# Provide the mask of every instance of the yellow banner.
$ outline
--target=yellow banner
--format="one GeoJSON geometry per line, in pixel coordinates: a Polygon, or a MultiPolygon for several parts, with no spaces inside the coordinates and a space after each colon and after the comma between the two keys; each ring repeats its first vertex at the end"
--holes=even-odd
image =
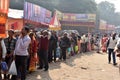
{"type": "Polygon", "coordinates": [[[96,20],[96,14],[88,14],[88,20],[91,22],[95,22],[96,20]]]}

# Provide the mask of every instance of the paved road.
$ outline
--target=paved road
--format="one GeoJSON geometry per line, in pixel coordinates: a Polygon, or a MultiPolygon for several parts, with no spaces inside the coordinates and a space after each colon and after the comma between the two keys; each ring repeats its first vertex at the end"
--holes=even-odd
{"type": "MultiPolygon", "coordinates": [[[[103,53],[105,54],[98,54],[94,52],[89,53],[79,54],[75,56],[70,58],[69,60],[68,58],[66,63],[64,62],[51,63],[50,66],[50,68],[48,72],[44,72],[43,70],[38,70],[35,72],[31,74],[29,74],[27,80],[120,80],[120,76],[118,70],[118,66],[113,66],[111,62],[111,64],[108,64],[107,59],[107,54],[103,53]]],[[[117,61],[119,61],[118,59],[117,61]]]]}

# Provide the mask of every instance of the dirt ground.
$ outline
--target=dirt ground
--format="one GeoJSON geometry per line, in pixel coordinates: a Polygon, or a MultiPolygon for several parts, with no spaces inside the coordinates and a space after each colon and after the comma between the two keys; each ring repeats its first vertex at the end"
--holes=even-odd
{"type": "MultiPolygon", "coordinates": [[[[120,80],[120,75],[118,69],[118,64],[117,66],[113,66],[111,62],[111,64],[108,64],[107,58],[107,54],[106,53],[100,54],[94,52],[90,52],[88,53],[78,54],[74,56],[69,59],[67,59],[66,63],[64,62],[50,63],[49,67],[50,65],[49,71],[45,72],[42,70],[37,70],[37,71],[33,73],[28,75],[27,80],[120,80]]],[[[119,62],[119,59],[117,59],[117,62],[119,62]]]]}

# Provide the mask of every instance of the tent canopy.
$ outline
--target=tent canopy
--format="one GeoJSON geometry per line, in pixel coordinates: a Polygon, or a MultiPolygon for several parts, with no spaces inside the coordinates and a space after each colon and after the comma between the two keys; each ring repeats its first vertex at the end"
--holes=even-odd
{"type": "Polygon", "coordinates": [[[49,29],[52,30],[61,30],[61,25],[56,14],[56,12],[50,22],[49,29]]]}

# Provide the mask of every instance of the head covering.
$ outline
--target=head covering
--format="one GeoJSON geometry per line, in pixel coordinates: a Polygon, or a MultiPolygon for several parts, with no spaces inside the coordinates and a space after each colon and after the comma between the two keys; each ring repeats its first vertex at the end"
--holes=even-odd
{"type": "Polygon", "coordinates": [[[64,35],[68,34],[66,33],[68,32],[64,32],[64,35]]]}
{"type": "Polygon", "coordinates": [[[15,30],[11,29],[9,30],[8,31],[8,32],[12,32],[14,35],[14,31],[15,30]]]}

